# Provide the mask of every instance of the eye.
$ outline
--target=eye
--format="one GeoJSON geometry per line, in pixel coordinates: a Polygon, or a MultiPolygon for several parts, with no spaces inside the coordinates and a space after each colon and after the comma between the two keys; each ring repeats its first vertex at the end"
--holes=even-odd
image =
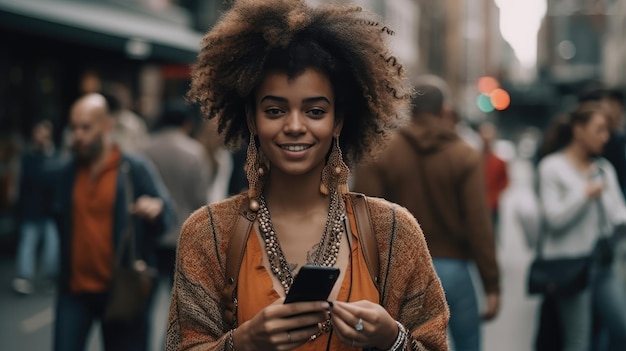
{"type": "Polygon", "coordinates": [[[314,118],[319,118],[323,117],[326,113],[327,112],[323,109],[319,108],[314,108],[307,111],[307,114],[313,117],[314,118]]]}
{"type": "Polygon", "coordinates": [[[271,108],[267,108],[264,110],[265,114],[271,117],[275,117],[281,115],[283,112],[284,111],[279,108],[275,107],[269,107],[271,108]]]}

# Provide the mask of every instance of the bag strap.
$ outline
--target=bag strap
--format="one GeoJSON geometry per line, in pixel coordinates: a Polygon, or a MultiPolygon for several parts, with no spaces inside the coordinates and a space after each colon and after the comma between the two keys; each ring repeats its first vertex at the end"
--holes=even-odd
{"type": "MultiPolygon", "coordinates": [[[[596,201],[597,201],[599,221],[600,233],[600,238],[605,237],[610,237],[611,235],[608,229],[609,223],[608,215],[602,202],[602,196],[599,196],[596,201]]],[[[606,184],[607,179],[604,169],[598,164],[596,166],[598,170],[600,176],[606,184]]]]}
{"type": "Polygon", "coordinates": [[[134,202],[133,199],[133,183],[131,179],[129,162],[124,160],[120,166],[120,170],[123,174],[124,187],[125,193],[125,204],[127,216],[127,221],[123,236],[116,250],[116,258],[115,262],[117,266],[121,266],[124,253],[128,247],[129,250],[129,258],[132,265],[136,259],[136,244],[134,222],[134,217],[128,213],[130,213],[130,209],[134,202]]]}
{"type": "Polygon", "coordinates": [[[378,278],[380,270],[380,261],[378,248],[372,225],[369,209],[367,202],[367,198],[364,194],[351,192],[349,193],[351,206],[352,206],[357,226],[357,234],[359,238],[361,249],[365,259],[366,264],[372,280],[378,290],[378,278]]]}
{"type": "MultiPolygon", "coordinates": [[[[236,291],[239,273],[245,250],[246,244],[256,217],[256,213],[249,210],[249,199],[246,197],[242,203],[236,221],[233,232],[231,234],[227,250],[226,263],[226,286],[224,290],[224,297],[228,300],[224,301],[226,306],[225,315],[227,323],[235,327],[237,322],[236,319],[236,291]]],[[[357,232],[361,246],[362,251],[372,280],[378,290],[378,277],[380,269],[378,249],[372,226],[367,199],[365,195],[357,193],[349,193],[351,203],[357,226],[357,232]]]]}
{"type": "Polygon", "coordinates": [[[249,210],[249,198],[246,197],[242,202],[236,221],[234,229],[229,239],[226,258],[226,284],[224,296],[226,300],[224,302],[226,306],[225,314],[226,322],[236,328],[237,323],[236,316],[236,291],[241,264],[245,250],[246,244],[256,217],[256,213],[249,210]]]}

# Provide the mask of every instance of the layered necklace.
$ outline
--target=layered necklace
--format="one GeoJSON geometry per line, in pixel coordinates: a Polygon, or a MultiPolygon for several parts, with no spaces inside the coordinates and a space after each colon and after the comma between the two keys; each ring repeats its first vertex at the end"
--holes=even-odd
{"type": "MultiPolygon", "coordinates": [[[[307,256],[307,264],[330,267],[336,263],[339,252],[341,240],[344,230],[344,221],[346,217],[344,212],[345,206],[343,199],[335,190],[330,194],[331,198],[328,215],[322,236],[320,241],[307,256]]],[[[259,198],[259,228],[263,237],[272,273],[278,278],[286,293],[288,293],[294,279],[293,273],[284,255],[270,217],[270,213],[263,195],[259,198]]]]}

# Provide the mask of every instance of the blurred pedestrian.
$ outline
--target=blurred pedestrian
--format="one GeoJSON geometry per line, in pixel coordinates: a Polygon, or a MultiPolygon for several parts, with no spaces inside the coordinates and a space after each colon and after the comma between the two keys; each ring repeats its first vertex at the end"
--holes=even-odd
{"type": "Polygon", "coordinates": [[[481,317],[469,267],[476,262],[486,294],[486,302],[482,317],[487,320],[494,318],[498,313],[500,301],[499,271],[496,261],[494,237],[485,196],[484,174],[480,154],[461,139],[443,120],[445,94],[440,87],[446,84],[439,78],[431,75],[418,79],[412,104],[413,122],[395,136],[376,162],[357,169],[354,186],[355,190],[373,196],[382,197],[406,207],[418,220],[424,232],[438,276],[441,280],[450,309],[450,335],[456,350],[481,350],[480,321],[481,317]]]}
{"type": "Polygon", "coordinates": [[[382,146],[391,128],[404,120],[410,91],[405,82],[402,66],[389,54],[385,39],[389,31],[375,16],[357,7],[310,7],[303,1],[293,0],[237,1],[205,37],[188,96],[199,104],[208,117],[217,119],[226,143],[238,147],[242,138],[248,140],[246,172],[249,190],[197,211],[184,224],[179,242],[166,349],[241,350],[358,350],[362,349],[403,350],[445,350],[448,309],[422,233],[413,216],[403,208],[382,199],[367,198],[348,192],[347,183],[350,171],[346,163],[357,162],[363,154],[382,146]],[[317,301],[283,303],[304,265],[335,267],[339,272],[328,297],[317,297],[317,301]]]}
{"type": "MultiPolygon", "coordinates": [[[[206,166],[210,174],[210,183],[206,193],[207,203],[213,203],[224,199],[233,194],[229,193],[229,184],[234,171],[234,158],[232,153],[223,145],[224,139],[219,135],[218,130],[217,120],[205,120],[195,138],[203,145],[206,151],[207,159],[206,166]]],[[[236,193],[240,193],[243,189],[239,189],[236,193]]],[[[244,165],[240,165],[242,170],[244,165]]]]}
{"type": "MultiPolygon", "coordinates": [[[[606,221],[611,226],[626,221],[626,207],[617,179],[616,172],[610,162],[599,156],[609,138],[609,119],[599,105],[583,104],[574,111],[556,120],[546,134],[544,145],[544,157],[539,163],[538,168],[539,194],[546,226],[542,240],[542,255],[546,258],[584,257],[591,255],[597,241],[602,233],[602,223],[606,221]]],[[[592,324],[592,299],[596,284],[601,283],[600,274],[606,273],[601,270],[592,270],[591,285],[580,292],[561,296],[553,296],[562,334],[563,350],[589,350],[591,346],[592,324]]],[[[626,324],[624,320],[626,316],[626,296],[619,299],[610,298],[607,293],[605,308],[612,310],[604,314],[606,322],[616,329],[621,329],[621,336],[626,335],[626,324]]],[[[547,314],[541,318],[550,318],[547,314]]]]}
{"type": "MultiPolygon", "coordinates": [[[[14,206],[18,195],[18,174],[20,159],[21,139],[16,135],[0,133],[0,218],[7,216],[13,217],[14,206]]],[[[8,228],[0,228],[0,230],[5,230],[8,228]]]]}
{"type": "Polygon", "coordinates": [[[609,139],[603,149],[602,156],[612,164],[616,172],[622,193],[626,196],[626,138],[624,135],[624,125],[625,121],[624,112],[624,95],[619,89],[601,88],[590,89],[579,96],[579,103],[583,104],[589,102],[598,103],[600,108],[602,108],[607,118],[610,135],[609,139]]]}
{"type": "Polygon", "coordinates": [[[108,93],[104,94],[108,104],[110,113],[115,120],[111,136],[112,140],[122,152],[129,153],[141,153],[149,139],[148,127],[144,119],[132,110],[130,104],[130,92],[123,84],[113,84],[108,93]]]}
{"type": "Polygon", "coordinates": [[[102,95],[91,93],[80,98],[72,105],[70,116],[70,127],[73,144],[73,156],[60,170],[55,194],[54,209],[61,240],[61,257],[60,284],[55,308],[54,351],[83,351],[94,320],[100,320],[105,351],[137,351],[147,350],[149,323],[149,307],[131,324],[106,321],[102,319],[108,296],[114,264],[121,239],[127,225],[134,225],[135,239],[134,246],[136,255],[152,267],[155,263],[155,240],[173,225],[175,215],[162,182],[151,163],[137,156],[128,156],[110,141],[114,120],[109,114],[106,100],[102,95]],[[130,196],[135,203],[129,205],[126,199],[130,196]]]}
{"type": "Polygon", "coordinates": [[[36,123],[32,130],[32,137],[31,142],[21,156],[20,167],[17,214],[19,225],[19,239],[16,256],[16,277],[13,281],[13,289],[20,294],[30,294],[34,292],[35,282],[39,270],[45,289],[51,289],[57,276],[59,261],[59,240],[57,230],[52,218],[50,205],[52,200],[53,173],[60,162],[53,141],[53,125],[48,119],[36,123]]]}
{"type": "Polygon", "coordinates": [[[507,163],[502,159],[496,155],[493,149],[493,145],[497,136],[497,128],[492,122],[483,122],[479,127],[479,132],[482,143],[482,158],[485,176],[487,202],[491,215],[494,231],[497,237],[499,206],[499,202],[501,195],[508,185],[509,180],[508,178],[507,163]]]}
{"type": "Polygon", "coordinates": [[[196,121],[189,106],[183,101],[172,100],[166,103],[159,122],[160,127],[145,146],[144,153],[154,164],[162,179],[175,205],[178,222],[161,239],[159,243],[159,267],[173,280],[176,246],[180,230],[183,223],[192,212],[206,204],[206,193],[209,187],[210,178],[207,155],[202,144],[190,136],[195,128],[196,121]]]}

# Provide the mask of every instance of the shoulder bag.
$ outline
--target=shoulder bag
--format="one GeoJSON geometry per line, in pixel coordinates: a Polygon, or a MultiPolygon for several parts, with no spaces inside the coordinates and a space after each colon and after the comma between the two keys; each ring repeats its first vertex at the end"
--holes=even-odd
{"type": "MultiPolygon", "coordinates": [[[[133,217],[129,215],[123,237],[117,247],[115,260],[109,293],[103,316],[103,321],[108,322],[131,323],[138,320],[146,309],[157,275],[156,269],[148,266],[145,261],[136,257],[136,243],[133,217]],[[125,253],[128,258],[125,265],[125,253]]],[[[126,206],[131,206],[133,202],[133,189],[130,177],[130,167],[128,163],[123,163],[119,170],[124,173],[124,177],[126,200],[126,206]]]]}
{"type": "Polygon", "coordinates": [[[605,234],[607,226],[607,221],[604,209],[600,199],[598,199],[600,236],[594,248],[590,254],[578,257],[569,258],[559,258],[547,259],[543,257],[542,248],[546,233],[545,219],[542,226],[537,245],[536,256],[531,265],[528,276],[527,287],[529,294],[539,294],[557,296],[566,296],[578,293],[585,289],[589,285],[591,268],[595,264],[599,264],[603,265],[612,263],[612,250],[609,236],[605,234]]]}

